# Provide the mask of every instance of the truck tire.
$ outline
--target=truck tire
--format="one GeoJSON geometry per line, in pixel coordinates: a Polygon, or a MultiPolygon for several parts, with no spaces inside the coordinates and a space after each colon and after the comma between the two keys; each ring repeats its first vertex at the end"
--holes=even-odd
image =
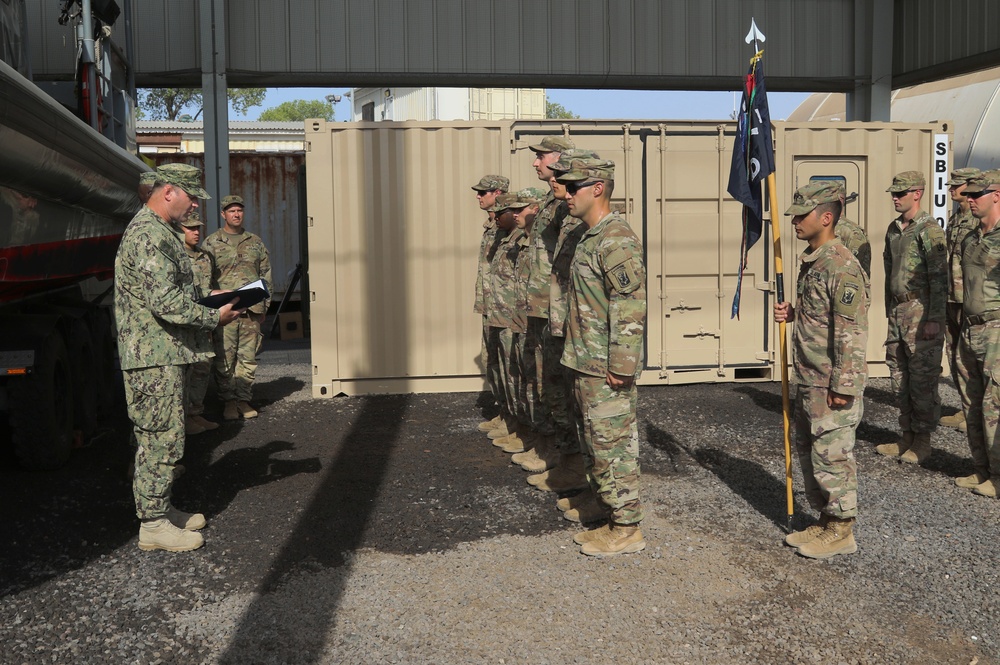
{"type": "Polygon", "coordinates": [[[34,470],[53,469],[69,461],[73,439],[73,374],[66,347],[58,330],[52,330],[35,360],[34,373],[9,381],[9,421],[15,454],[25,468],[34,470]]]}

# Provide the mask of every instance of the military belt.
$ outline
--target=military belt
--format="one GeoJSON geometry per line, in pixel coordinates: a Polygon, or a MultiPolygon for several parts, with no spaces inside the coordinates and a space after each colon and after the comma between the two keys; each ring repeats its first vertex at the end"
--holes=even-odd
{"type": "Polygon", "coordinates": [[[966,321],[967,325],[972,326],[982,325],[991,321],[1000,320],[1000,310],[992,310],[980,315],[972,315],[966,316],[966,321]]]}
{"type": "Polygon", "coordinates": [[[897,296],[892,296],[893,304],[900,304],[915,300],[926,294],[926,291],[922,290],[916,290],[897,296]]]}

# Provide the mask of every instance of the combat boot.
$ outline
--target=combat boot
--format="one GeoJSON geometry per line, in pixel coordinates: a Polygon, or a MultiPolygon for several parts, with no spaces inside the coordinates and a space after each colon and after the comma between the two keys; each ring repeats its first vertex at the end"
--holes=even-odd
{"type": "Polygon", "coordinates": [[[966,418],[964,412],[960,411],[956,413],[948,416],[941,417],[938,424],[942,426],[963,429],[966,422],[966,418]]]}
{"type": "Polygon", "coordinates": [[[139,549],[144,551],[163,550],[174,552],[183,552],[200,548],[204,543],[204,539],[200,533],[179,528],[165,518],[162,518],[143,522],[140,527],[138,545],[139,549]]]}
{"type": "Polygon", "coordinates": [[[839,518],[831,516],[825,529],[819,536],[799,547],[797,551],[800,555],[810,558],[819,559],[824,559],[843,554],[850,554],[857,551],[857,547],[853,532],[854,518],[839,518]]]}
{"type": "Polygon", "coordinates": [[[516,421],[504,418],[498,427],[488,432],[487,435],[489,439],[493,440],[506,437],[516,429],[516,421]]]}
{"type": "Polygon", "coordinates": [[[502,421],[501,415],[498,415],[492,419],[488,421],[483,422],[478,425],[478,429],[480,432],[487,433],[494,429],[498,427],[502,421]]]}
{"type": "Polygon", "coordinates": [[[506,436],[492,439],[492,445],[505,450],[507,447],[518,448],[509,452],[524,452],[525,448],[522,436],[529,430],[521,424],[509,429],[510,433],[506,436]]]}
{"type": "Polygon", "coordinates": [[[185,419],[185,435],[196,435],[208,431],[198,423],[193,416],[187,416],[185,419]]]}
{"type": "Polygon", "coordinates": [[[180,510],[171,505],[168,510],[165,516],[173,525],[181,529],[192,531],[196,531],[205,527],[207,522],[203,514],[199,513],[187,513],[180,510]]]}
{"type": "Polygon", "coordinates": [[[913,445],[914,433],[909,431],[902,432],[902,438],[901,442],[883,444],[876,446],[876,452],[881,455],[891,457],[899,457],[909,449],[913,445]]]}
{"type": "Polygon", "coordinates": [[[988,479],[972,489],[973,493],[990,498],[997,498],[997,487],[993,479],[988,479]]]}
{"type": "Polygon", "coordinates": [[[240,416],[245,419],[251,419],[258,416],[258,412],[246,401],[238,401],[237,406],[240,416]]]}
{"type": "Polygon", "coordinates": [[[973,489],[979,485],[990,479],[989,471],[978,469],[974,473],[968,476],[956,478],[954,482],[956,486],[966,489],[973,489]]]}
{"type": "Polygon", "coordinates": [[[522,469],[531,473],[541,473],[556,466],[561,456],[557,446],[555,435],[543,435],[538,437],[535,447],[524,453],[517,454],[512,457],[512,462],[520,465],[522,469]]]}
{"type": "Polygon", "coordinates": [[[595,522],[607,520],[609,516],[609,508],[589,491],[582,495],[588,497],[563,512],[563,518],[569,521],[585,524],[595,522]]]}
{"type": "Polygon", "coordinates": [[[596,496],[591,488],[574,495],[558,499],[556,505],[557,509],[564,512],[573,508],[577,508],[586,503],[591,501],[596,500],[596,496]]]}
{"type": "Polygon", "coordinates": [[[638,525],[624,525],[609,523],[607,531],[603,531],[581,546],[581,553],[587,555],[601,558],[614,556],[622,554],[638,552],[645,548],[646,544],[642,533],[638,525]]]}
{"type": "Polygon", "coordinates": [[[516,433],[506,438],[506,442],[501,448],[504,452],[509,454],[522,453],[533,447],[538,439],[538,435],[529,429],[525,428],[525,431],[516,433]]]}
{"type": "Polygon", "coordinates": [[[209,420],[200,415],[195,415],[191,417],[196,423],[202,427],[207,431],[213,430],[218,428],[219,424],[209,420]]]}
{"type": "Polygon", "coordinates": [[[223,414],[224,421],[233,421],[239,419],[239,411],[236,400],[226,401],[223,414]]]}
{"type": "Polygon", "coordinates": [[[610,523],[598,527],[584,531],[575,534],[573,540],[578,545],[582,545],[600,537],[604,533],[610,529],[610,523]]]}
{"type": "Polygon", "coordinates": [[[817,523],[810,526],[803,530],[788,534],[784,540],[785,544],[794,547],[799,547],[817,538],[820,534],[824,532],[829,521],[829,515],[822,513],[817,523]]]}
{"type": "Polygon", "coordinates": [[[914,433],[912,446],[900,456],[900,461],[912,464],[921,464],[932,454],[931,443],[931,434],[928,432],[914,433]]]}
{"type": "Polygon", "coordinates": [[[579,453],[562,456],[558,465],[554,468],[528,477],[526,482],[537,489],[544,491],[563,492],[586,488],[590,486],[584,466],[583,456],[579,453]]]}

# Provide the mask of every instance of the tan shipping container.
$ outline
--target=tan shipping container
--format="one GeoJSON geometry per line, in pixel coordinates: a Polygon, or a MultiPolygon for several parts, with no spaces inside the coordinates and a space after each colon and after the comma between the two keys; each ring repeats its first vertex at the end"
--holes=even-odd
{"type": "MultiPolygon", "coordinates": [[[[470,188],[487,172],[509,175],[513,188],[540,185],[531,164],[534,155],[527,147],[545,135],[562,134],[616,162],[615,207],[623,213],[645,244],[648,279],[648,314],[645,368],[639,382],[652,384],[779,379],[775,326],[769,313],[774,300],[773,247],[767,220],[763,239],[754,246],[744,275],[741,318],[730,318],[740,248],[741,206],[726,193],[735,123],[706,121],[634,122],[573,120],[569,121],[350,123],[306,122],[310,297],[314,396],[329,397],[339,393],[464,391],[484,389],[480,363],[481,317],[472,311],[477,258],[484,217],[470,188]]],[[[776,123],[774,135],[780,214],[796,188],[817,177],[843,177],[849,192],[859,191],[858,201],[849,205],[846,214],[869,231],[873,257],[872,308],[869,359],[873,375],[885,375],[883,344],[885,332],[881,257],[885,228],[895,215],[885,189],[898,170],[923,170],[929,179],[927,201],[946,194],[950,124],[776,123]],[[931,182],[935,167],[946,175],[931,182]]],[[[788,216],[780,215],[786,298],[793,298],[797,255],[804,245],[795,239],[788,216]]]]}

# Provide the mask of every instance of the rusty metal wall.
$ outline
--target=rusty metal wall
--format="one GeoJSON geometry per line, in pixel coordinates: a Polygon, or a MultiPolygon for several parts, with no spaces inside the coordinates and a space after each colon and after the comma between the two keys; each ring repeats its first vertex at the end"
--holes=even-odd
{"type": "MultiPolygon", "coordinates": [[[[245,225],[248,230],[260,236],[268,249],[272,266],[275,300],[280,299],[288,287],[291,273],[302,259],[303,253],[300,246],[298,178],[299,171],[304,162],[303,153],[280,153],[250,154],[232,153],[230,159],[231,193],[242,195],[246,203],[245,225]]],[[[204,155],[195,153],[151,153],[144,156],[153,160],[156,165],[180,162],[204,168],[204,155]]],[[[209,234],[221,227],[221,219],[205,219],[209,234]]],[[[298,299],[298,287],[292,297],[298,299]]]]}

